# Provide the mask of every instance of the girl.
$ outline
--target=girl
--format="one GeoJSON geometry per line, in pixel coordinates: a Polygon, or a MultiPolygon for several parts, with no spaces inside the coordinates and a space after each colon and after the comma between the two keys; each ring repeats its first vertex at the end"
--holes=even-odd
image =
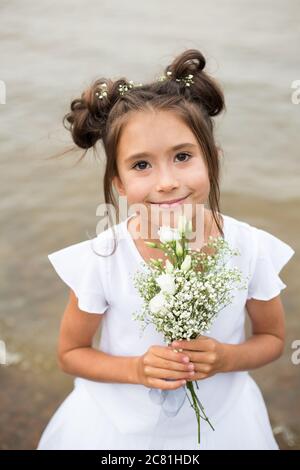
{"type": "Polygon", "coordinates": [[[162,405],[152,400],[148,389],[177,390],[188,380],[199,381],[199,397],[215,430],[202,420],[200,449],[278,449],[261,392],[247,371],[263,366],[281,356],[284,345],[284,311],[279,292],[286,287],[278,274],[295,252],[292,248],[271,234],[227,215],[222,215],[219,210],[219,181],[220,153],[214,139],[213,118],[225,108],[221,87],[204,71],[206,58],[197,50],[187,50],[178,56],[166,69],[164,75],[152,83],[135,85],[125,79],[115,80],[99,79],[71,104],[71,110],[65,117],[75,143],[81,148],[88,149],[102,140],[107,159],[104,181],[105,201],[118,209],[111,187],[131,205],[142,204],[146,211],[136,211],[123,221],[103,231],[97,237],[63,248],[48,256],[58,274],[70,289],[70,297],[62,319],[58,349],[59,364],[63,371],[74,376],[74,388],[57,410],[41,436],[37,449],[198,449],[195,413],[186,399],[176,415],[170,418],[162,414],[162,405]],[[210,204],[204,211],[203,242],[207,242],[210,235],[223,237],[242,254],[229,261],[239,268],[248,280],[248,288],[235,294],[233,302],[220,312],[209,333],[194,340],[166,346],[161,335],[150,324],[141,337],[139,324],[132,319],[132,313],[141,310],[142,302],[133,284],[132,276],[144,261],[161,256],[161,251],[148,247],[145,241],[158,241],[157,227],[149,215],[152,208],[165,213],[184,203],[192,207],[192,224],[196,228],[197,207],[210,204]],[[150,226],[156,228],[151,234],[135,236],[146,215],[150,226]],[[253,335],[246,340],[244,330],[245,315],[250,317],[253,335]],[[93,337],[101,322],[101,338],[97,348],[92,345],[93,337]]]}

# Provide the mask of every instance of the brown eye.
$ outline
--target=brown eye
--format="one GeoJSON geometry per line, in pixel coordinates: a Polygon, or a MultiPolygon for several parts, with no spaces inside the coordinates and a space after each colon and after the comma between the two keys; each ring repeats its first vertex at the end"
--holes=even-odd
{"type": "Polygon", "coordinates": [[[188,161],[191,157],[191,155],[187,153],[180,153],[176,155],[176,157],[180,156],[184,155],[182,156],[189,157],[187,160],[180,160],[181,162],[188,161]]]}
{"type": "MultiPolygon", "coordinates": [[[[142,164],[147,164],[147,162],[145,161],[140,161],[138,162],[131,168],[136,169],[136,167],[137,167],[142,164]]],[[[139,171],[140,170],[146,169],[144,168],[139,167],[139,171]]]]}
{"type": "MultiPolygon", "coordinates": [[[[147,169],[144,165],[146,165],[149,163],[145,161],[139,161],[137,162],[136,162],[132,168],[133,169],[137,169],[135,170],[141,171],[147,169]]],[[[189,154],[184,152],[180,152],[182,153],[178,153],[175,158],[179,156],[184,156],[185,158],[184,160],[180,160],[180,162],[185,163],[183,162],[189,161],[192,156],[192,155],[189,154]],[[187,157],[189,158],[186,158],[187,157]]]]}

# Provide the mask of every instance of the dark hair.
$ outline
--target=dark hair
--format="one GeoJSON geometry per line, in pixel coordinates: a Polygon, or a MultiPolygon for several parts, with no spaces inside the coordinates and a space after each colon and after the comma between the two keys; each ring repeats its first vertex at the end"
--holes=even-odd
{"type": "MultiPolygon", "coordinates": [[[[220,87],[211,76],[204,71],[206,61],[200,50],[190,49],[181,53],[165,68],[164,75],[168,77],[164,80],[158,80],[136,87],[132,87],[122,96],[119,92],[119,85],[125,85],[130,86],[126,78],[121,78],[114,81],[106,78],[100,78],[93,82],[82,94],[80,98],[74,99],[71,103],[71,111],[66,114],[63,119],[64,126],[71,132],[74,143],[85,150],[80,160],[85,156],[88,149],[95,146],[98,141],[102,140],[107,159],[104,177],[104,195],[106,204],[113,204],[119,217],[119,210],[113,194],[112,178],[118,174],[116,159],[117,155],[116,151],[122,130],[128,118],[128,113],[132,112],[150,110],[170,110],[177,114],[192,131],[197,139],[204,156],[207,167],[210,184],[209,204],[213,217],[220,232],[224,236],[220,220],[220,196],[219,181],[220,169],[219,154],[220,148],[216,145],[214,137],[214,123],[212,119],[225,109],[224,95],[220,87]],[[96,94],[104,82],[107,87],[107,95],[100,100],[96,94]],[[189,86],[185,86],[185,82],[176,80],[188,75],[193,74],[193,83],[189,86]]],[[[116,246],[111,254],[115,252],[116,246]]]]}

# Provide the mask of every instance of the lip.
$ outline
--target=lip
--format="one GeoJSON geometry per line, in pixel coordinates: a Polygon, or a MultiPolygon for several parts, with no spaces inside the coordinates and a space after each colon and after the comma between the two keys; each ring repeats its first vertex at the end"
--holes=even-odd
{"type": "Polygon", "coordinates": [[[172,200],[159,202],[155,203],[156,202],[151,202],[151,204],[159,205],[161,207],[173,207],[180,204],[190,196],[190,194],[186,196],[185,197],[172,200]]]}

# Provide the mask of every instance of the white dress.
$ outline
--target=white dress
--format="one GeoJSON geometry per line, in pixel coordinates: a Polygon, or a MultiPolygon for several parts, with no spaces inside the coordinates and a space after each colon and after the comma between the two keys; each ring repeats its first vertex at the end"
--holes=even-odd
{"type": "MultiPolygon", "coordinates": [[[[201,420],[201,439],[200,448],[197,439],[197,422],[194,411],[186,398],[176,417],[167,417],[162,411],[162,406],[152,401],[149,388],[142,385],[98,382],[78,377],[74,379],[74,388],[55,412],[44,431],[38,445],[38,450],[47,449],[145,449],[175,450],[186,449],[278,449],[272,431],[263,397],[256,383],[246,370],[219,374],[197,382],[199,386],[198,395],[215,430],[211,429],[207,423],[201,420]]],[[[76,294],[80,310],[96,314],[103,314],[101,337],[98,345],[99,349],[112,355],[135,356],[144,354],[151,345],[165,345],[162,335],[156,332],[152,325],[148,325],[142,336],[139,322],[132,319],[132,313],[140,310],[142,302],[133,284],[132,276],[142,265],[143,260],[126,226],[130,217],[114,226],[117,237],[117,249],[113,255],[106,257],[97,256],[91,248],[102,254],[109,254],[112,250],[113,228],[107,229],[93,239],[74,244],[48,255],[50,260],[59,276],[76,294]]],[[[241,255],[232,257],[228,263],[238,267],[249,280],[247,289],[237,291],[232,303],[220,311],[208,335],[221,342],[235,344],[243,342],[245,338],[244,325],[247,299],[269,300],[278,295],[286,286],[281,280],[278,274],[295,252],[291,247],[269,233],[224,214],[224,237],[231,247],[239,249],[241,255]]]]}

